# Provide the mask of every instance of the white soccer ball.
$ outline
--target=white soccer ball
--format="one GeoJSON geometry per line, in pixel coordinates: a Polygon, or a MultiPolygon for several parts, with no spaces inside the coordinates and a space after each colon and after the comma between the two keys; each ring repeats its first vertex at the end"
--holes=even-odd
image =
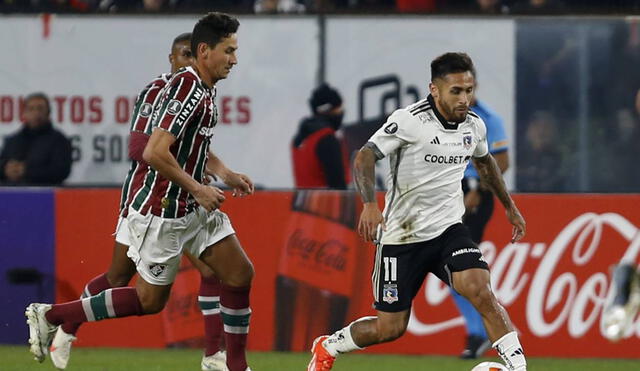
{"type": "Polygon", "coordinates": [[[503,365],[499,363],[495,362],[483,362],[473,367],[471,371],[508,371],[508,369],[503,365]]]}

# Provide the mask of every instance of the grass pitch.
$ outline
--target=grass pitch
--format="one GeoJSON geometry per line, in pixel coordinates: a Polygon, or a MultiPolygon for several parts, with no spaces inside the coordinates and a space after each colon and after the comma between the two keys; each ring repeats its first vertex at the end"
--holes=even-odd
{"type": "MultiPolygon", "coordinates": [[[[197,350],[170,349],[156,350],[122,349],[110,348],[74,348],[68,371],[149,371],[200,370],[201,351],[197,350]]],[[[464,361],[453,357],[431,356],[411,356],[348,354],[340,357],[334,365],[334,371],[424,371],[428,370],[441,371],[468,371],[482,360],[464,361]]],[[[562,371],[608,370],[612,371],[625,370],[640,370],[640,360],[584,359],[560,359],[528,358],[529,370],[562,371]]],[[[309,358],[309,353],[251,352],[248,357],[253,371],[304,371],[309,358]]],[[[32,357],[26,346],[0,346],[0,370],[12,371],[35,370],[55,370],[49,359],[39,365],[32,357]]],[[[499,361],[496,357],[488,360],[499,361]]]]}

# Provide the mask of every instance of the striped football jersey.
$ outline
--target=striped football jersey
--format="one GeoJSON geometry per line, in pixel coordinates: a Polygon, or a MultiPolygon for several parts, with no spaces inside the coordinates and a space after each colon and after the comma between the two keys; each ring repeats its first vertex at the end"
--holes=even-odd
{"type": "MultiPolygon", "coordinates": [[[[151,130],[151,117],[156,106],[161,96],[160,92],[162,91],[171,77],[170,72],[159,76],[150,82],[138,95],[135,102],[130,125],[130,133],[135,132],[144,133],[150,136],[151,130]]],[[[146,173],[148,164],[132,159],[129,170],[126,177],[121,190],[120,211],[120,216],[126,216],[128,207],[131,201],[131,196],[137,192],[142,186],[142,176],[146,173]]]]}
{"type": "MultiPolygon", "coordinates": [[[[176,142],[169,148],[181,168],[197,181],[202,182],[205,177],[205,167],[208,156],[210,140],[213,135],[213,130],[217,122],[217,111],[213,101],[215,90],[208,88],[190,66],[176,72],[171,78],[162,92],[161,97],[154,109],[152,119],[152,130],[165,130],[176,137],[176,142]]],[[[141,187],[131,197],[131,207],[145,215],[150,212],[154,215],[166,218],[174,218],[181,217],[194,210],[197,205],[194,198],[177,184],[168,180],[151,167],[147,167],[146,171],[140,174],[141,187]]],[[[138,172],[134,176],[134,181],[138,182],[138,172]]]]}

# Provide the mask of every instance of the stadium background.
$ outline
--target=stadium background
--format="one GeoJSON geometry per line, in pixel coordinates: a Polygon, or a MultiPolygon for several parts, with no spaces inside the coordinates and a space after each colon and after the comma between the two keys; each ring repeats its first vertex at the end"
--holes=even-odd
{"type": "MultiPolygon", "coordinates": [[[[357,240],[352,227],[359,208],[352,195],[318,191],[303,193],[293,191],[289,144],[300,118],[307,114],[306,96],[319,81],[328,81],[344,94],[347,116],[346,139],[355,143],[390,111],[425,95],[429,60],[448,50],[465,50],[475,61],[479,75],[479,97],[505,118],[513,165],[506,177],[529,224],[529,235],[517,246],[507,244],[510,234],[501,210],[497,209],[482,246],[492,266],[493,285],[512,317],[530,356],[638,358],[640,327],[638,321],[620,344],[605,342],[601,326],[602,303],[609,292],[610,266],[624,258],[637,261],[640,244],[639,180],[635,164],[640,136],[639,104],[636,99],[640,85],[640,19],[631,16],[527,18],[403,15],[345,15],[263,16],[241,15],[239,63],[230,78],[218,84],[221,121],[213,141],[214,150],[234,169],[250,174],[262,189],[254,198],[229,201],[224,205],[258,271],[252,296],[253,316],[249,347],[253,350],[274,350],[279,323],[276,313],[283,300],[276,295],[276,278],[283,275],[301,283],[295,294],[295,315],[287,319],[296,327],[288,349],[303,350],[318,331],[306,317],[328,315],[333,295],[349,297],[348,318],[371,313],[368,277],[372,250],[357,240]],[[294,246],[299,235],[321,247],[330,241],[339,264],[331,264],[298,251],[294,246]],[[531,148],[536,139],[548,144],[542,153],[531,148]],[[310,200],[304,210],[295,206],[300,197],[310,200]]],[[[191,28],[198,15],[168,16],[13,15],[0,17],[0,39],[5,55],[0,60],[0,137],[19,128],[22,97],[33,91],[43,90],[52,97],[54,125],[73,138],[75,162],[65,188],[0,188],[0,312],[3,316],[0,343],[22,344],[27,334],[21,311],[32,300],[63,302],[78,297],[85,282],[108,267],[120,183],[127,169],[126,150],[127,124],[134,95],[152,77],[167,70],[170,39],[191,28]]],[[[187,265],[179,276],[170,304],[161,315],[91,324],[81,331],[78,346],[158,347],[196,345],[203,334],[194,297],[198,285],[187,265]]],[[[399,342],[371,348],[370,352],[456,355],[463,342],[462,320],[458,317],[444,287],[431,276],[417,299],[408,332],[399,342]]]]}

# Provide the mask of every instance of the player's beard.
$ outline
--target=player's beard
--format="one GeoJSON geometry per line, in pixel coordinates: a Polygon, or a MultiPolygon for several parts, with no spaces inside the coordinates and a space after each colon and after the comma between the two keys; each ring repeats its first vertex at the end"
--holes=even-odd
{"type": "Polygon", "coordinates": [[[463,111],[458,110],[447,105],[443,102],[442,106],[444,107],[449,120],[456,123],[459,123],[465,120],[467,115],[468,109],[468,107],[463,111]]]}
{"type": "Polygon", "coordinates": [[[459,123],[465,120],[468,112],[468,108],[463,111],[461,110],[454,110],[452,115],[454,118],[454,122],[459,123]]]}

